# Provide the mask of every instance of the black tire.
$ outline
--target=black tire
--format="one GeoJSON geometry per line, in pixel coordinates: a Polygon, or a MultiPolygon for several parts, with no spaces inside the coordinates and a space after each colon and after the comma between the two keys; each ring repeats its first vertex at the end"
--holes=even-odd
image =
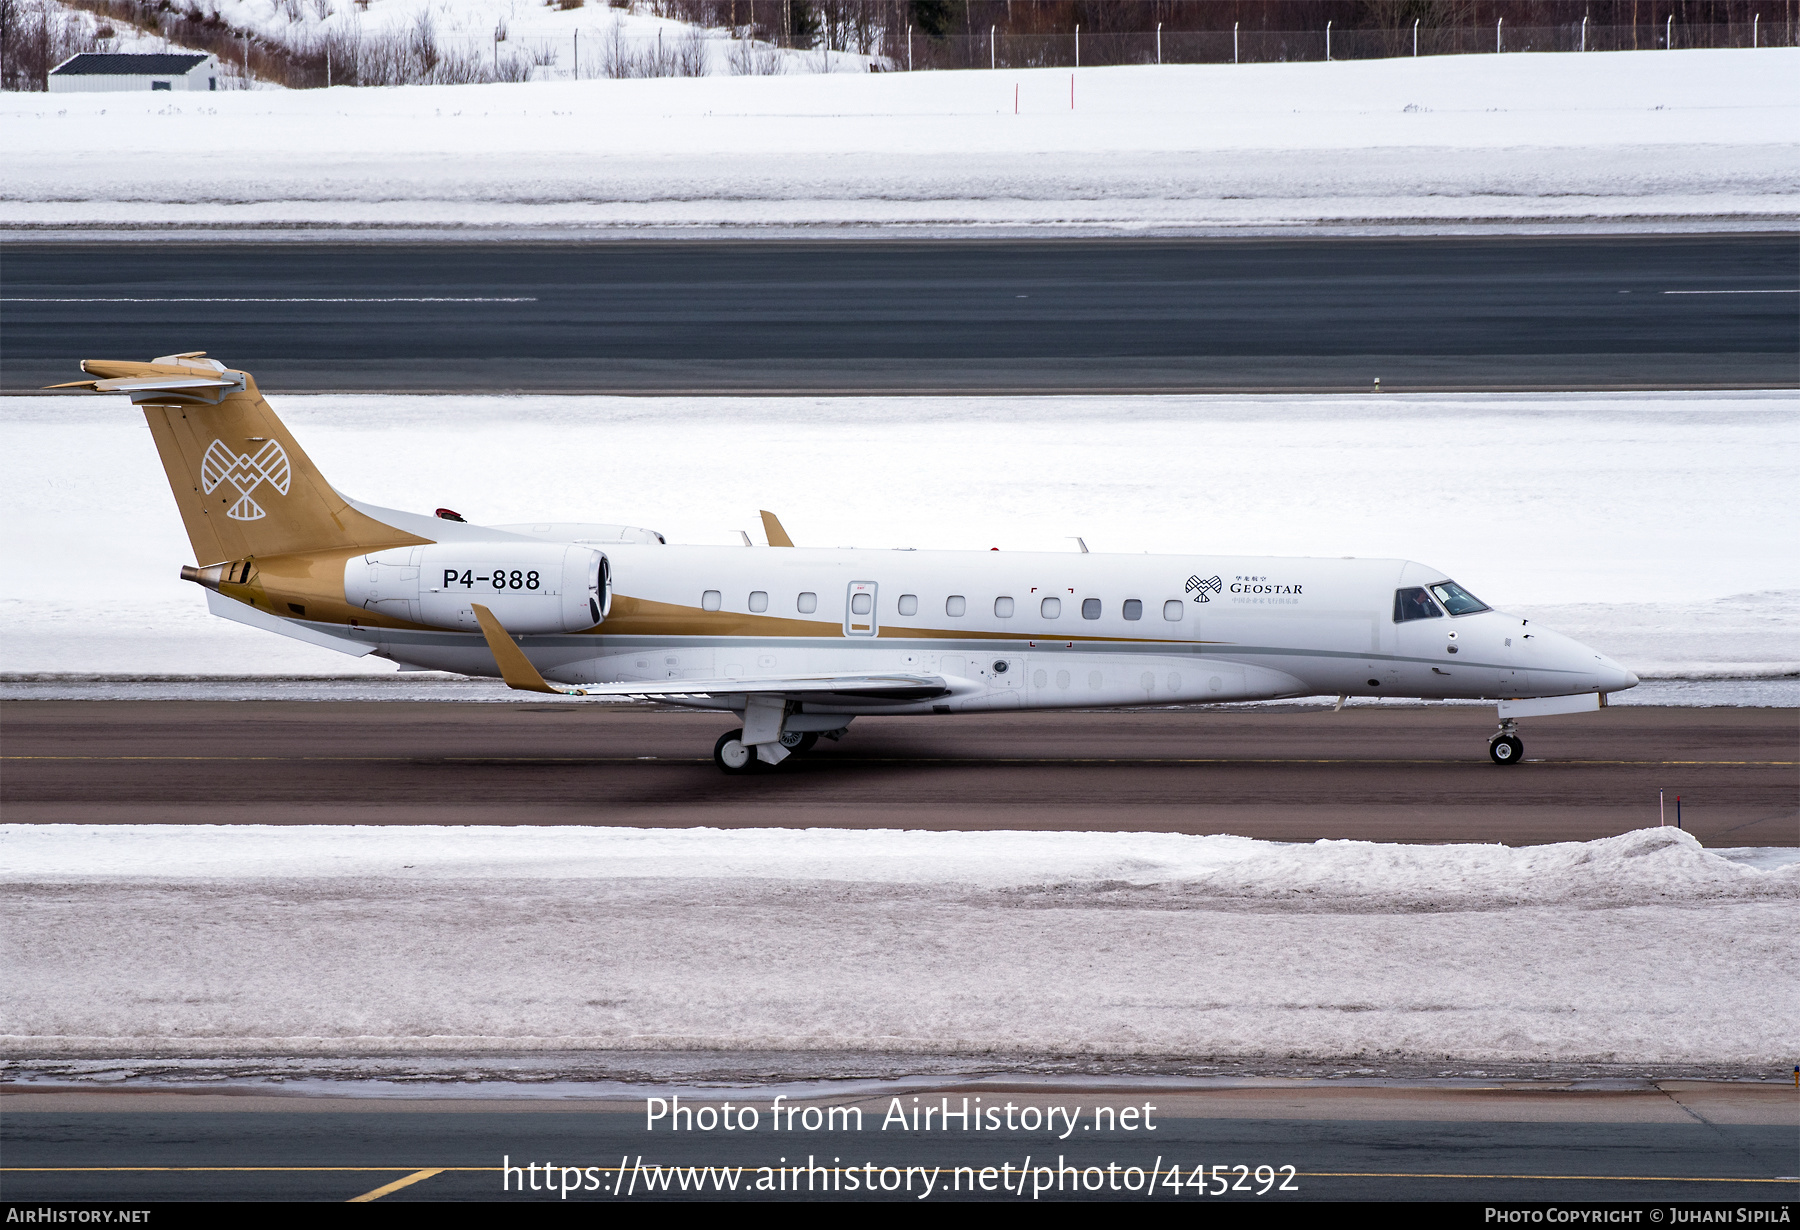
{"type": "Polygon", "coordinates": [[[741,775],[757,772],[764,765],[753,748],[741,742],[743,731],[739,728],[723,734],[715,744],[714,753],[715,762],[722,772],[733,775],[741,775]]]}
{"type": "Polygon", "coordinates": [[[783,735],[781,741],[782,746],[791,754],[800,754],[810,751],[817,743],[819,736],[817,732],[788,732],[783,735]]]}
{"type": "Polygon", "coordinates": [[[1517,736],[1500,736],[1490,741],[1489,750],[1490,758],[1498,765],[1511,765],[1519,763],[1523,758],[1523,743],[1517,736]]]}

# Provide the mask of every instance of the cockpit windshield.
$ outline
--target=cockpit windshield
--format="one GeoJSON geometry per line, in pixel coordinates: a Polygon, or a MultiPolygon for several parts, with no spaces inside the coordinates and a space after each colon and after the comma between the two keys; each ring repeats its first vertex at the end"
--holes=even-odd
{"type": "Polygon", "coordinates": [[[1485,611],[1492,609],[1454,582],[1446,580],[1429,586],[1431,592],[1452,616],[1456,616],[1485,611]]]}
{"type": "Polygon", "coordinates": [[[1421,619],[1442,617],[1442,612],[1423,587],[1411,587],[1397,590],[1395,595],[1394,622],[1399,623],[1421,619]]]}

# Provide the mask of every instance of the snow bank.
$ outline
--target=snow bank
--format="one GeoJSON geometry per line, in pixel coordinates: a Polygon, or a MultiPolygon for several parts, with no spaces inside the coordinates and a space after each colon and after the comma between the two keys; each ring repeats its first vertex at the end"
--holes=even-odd
{"type": "Polygon", "coordinates": [[[898,226],[934,230],[1020,226],[1159,232],[1253,226],[1404,223],[1436,227],[1564,220],[1646,224],[1696,218],[1791,223],[1800,213],[1800,100],[1793,90],[1800,50],[1763,50],[1447,57],[1329,63],[1095,68],[1072,75],[1062,70],[565,82],[223,94],[196,101],[129,95],[10,95],[0,98],[0,225],[164,230],[172,226],[381,226],[427,231],[483,227],[617,230],[898,226]]]}
{"type": "Polygon", "coordinates": [[[1019,903],[1084,902],[1155,890],[1158,906],[1287,908],[1411,912],[1577,903],[1611,906],[1800,898],[1800,866],[1774,870],[1706,851],[1691,835],[1669,826],[1594,841],[1513,848],[1495,845],[1418,846],[1345,841],[1290,844],[1236,837],[1138,833],[940,832],[889,830],[759,830],[467,827],[0,825],[0,882],[45,884],[116,880],[236,881],[397,877],[409,883],[445,880],[714,881],[815,881],[847,884],[969,889],[1014,895],[1019,903]]]}
{"type": "MultiPolygon", "coordinates": [[[[274,404],[338,488],[388,507],[450,507],[487,524],[553,519],[650,525],[677,542],[733,543],[770,506],[799,541],[828,545],[1066,550],[1077,533],[1095,550],[1394,556],[1430,561],[1489,602],[1573,635],[1646,674],[1794,675],[1800,664],[1800,511],[1789,490],[1800,465],[1800,397],[1782,393],[969,398],[707,398],[274,396],[274,404]],[[856,471],[868,456],[883,456],[889,483],[853,492],[820,487],[816,474],[856,471]],[[682,481],[636,459],[661,455],[673,433],[684,441],[682,481]],[[549,456],[593,458],[588,469],[544,469],[549,456]]],[[[12,587],[0,600],[0,671],[231,676],[382,672],[394,669],[216,620],[176,571],[192,558],[143,418],[121,398],[0,398],[0,564],[9,576],[57,576],[55,587],[12,587]],[[102,559],[106,569],[70,568],[67,561],[102,559]]]]}
{"type": "Polygon", "coordinates": [[[0,1014],[0,1051],[13,1056],[442,1053],[684,1049],[1304,1057],[1361,1056],[1747,1065],[1786,1061],[1800,1041],[1800,994],[1790,965],[1800,867],[1770,870],[1710,853],[1673,829],[1522,851],[1490,847],[1388,847],[1341,841],[1291,847],[1231,837],[1112,834],[11,826],[0,830],[8,990],[0,1014]]]}

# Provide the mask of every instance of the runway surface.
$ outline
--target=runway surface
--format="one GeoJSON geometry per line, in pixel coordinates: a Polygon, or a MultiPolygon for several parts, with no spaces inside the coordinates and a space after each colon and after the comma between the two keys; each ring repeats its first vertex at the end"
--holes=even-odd
{"type": "Polygon", "coordinates": [[[1679,795],[1684,825],[1708,846],[1800,846],[1800,710],[1613,707],[1598,713],[1522,722],[1527,762],[1501,769],[1486,758],[1491,707],[1077,711],[922,719],[858,719],[841,743],[828,742],[772,774],[727,778],[711,762],[713,740],[734,724],[730,716],[614,705],[301,702],[38,702],[0,705],[5,740],[0,799],[11,822],[472,824],[1092,830],[1239,834],[1262,839],[1535,843],[1594,839],[1657,824],[1659,790],[1672,824],[1679,795]]]}
{"type": "Polygon", "coordinates": [[[1384,390],[1791,387],[1800,381],[1796,251],[1792,235],[1051,241],[311,244],[10,244],[0,322],[8,341],[0,387],[17,392],[75,378],[82,357],[139,358],[200,348],[256,374],[267,391],[789,392],[1012,392],[1294,390],[1384,390]]]}
{"type": "MultiPolygon", "coordinates": [[[[1192,1092],[1158,1088],[1040,1087],[986,1081],[939,1091],[908,1089],[823,1104],[862,1107],[862,1130],[771,1130],[771,1094],[728,1095],[759,1112],[755,1132],[647,1130],[642,1100],[407,1100],[133,1093],[11,1093],[4,1098],[5,1187],[11,1201],[78,1200],[564,1200],[537,1186],[543,1164],[581,1169],[568,1199],[683,1199],[670,1165],[740,1168],[738,1198],[756,1198],[757,1167],[819,1163],[813,1182],[837,1191],[793,1191],[791,1171],[768,1199],[869,1199],[843,1185],[847,1169],[875,1179],[886,1166],[894,1189],[873,1198],[921,1201],[924,1175],[904,1191],[905,1167],[937,1170],[930,1199],[1143,1199],[1146,1171],[1159,1171],[1161,1199],[1734,1201],[1793,1200],[1795,1096],[1782,1086],[1663,1082],[1608,1090],[1526,1085],[1452,1088],[1336,1087],[1301,1082],[1192,1092]],[[1066,1110],[1071,1129],[965,1132],[880,1129],[896,1093],[903,1104],[1006,1107],[1066,1110]],[[982,1167],[995,1167],[991,1190],[970,1192],[982,1167]],[[1085,1170],[1054,1190],[1059,1165],[1085,1170]],[[1138,1167],[1135,1196],[1124,1191],[1126,1167],[1138,1167]],[[1015,1189],[1021,1168],[1032,1176],[1023,1195],[1015,1189]],[[502,1160],[522,1168],[516,1178],[501,1175],[502,1160]],[[1169,1172],[1178,1164],[1182,1186],[1170,1191],[1169,1172]],[[1257,1165],[1271,1168],[1258,1195],[1257,1165]],[[1131,1131],[1117,1116],[1134,1107],[1131,1131]]],[[[718,1107],[722,1095],[690,1092],[686,1105],[718,1107]]]]}

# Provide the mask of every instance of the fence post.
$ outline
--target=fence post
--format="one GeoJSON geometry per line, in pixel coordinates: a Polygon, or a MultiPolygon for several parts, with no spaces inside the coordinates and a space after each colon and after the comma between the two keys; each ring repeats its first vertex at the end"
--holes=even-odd
{"type": "Polygon", "coordinates": [[[1234,20],[1233,35],[1233,47],[1234,51],[1233,60],[1234,64],[1240,63],[1239,54],[1239,23],[1234,20]]]}
{"type": "Polygon", "coordinates": [[[912,34],[913,28],[910,23],[907,28],[907,54],[908,68],[909,72],[913,70],[913,43],[912,34]]]}
{"type": "Polygon", "coordinates": [[[1075,26],[1075,67],[1079,69],[1080,61],[1080,26],[1077,22],[1075,26]]]}
{"type": "Polygon", "coordinates": [[[1496,54],[1500,54],[1503,49],[1502,39],[1503,37],[1503,24],[1504,20],[1503,16],[1497,19],[1496,30],[1496,54]]]}
{"type": "Polygon", "coordinates": [[[1331,61],[1331,35],[1332,21],[1328,21],[1326,31],[1325,56],[1327,62],[1331,61]]]}
{"type": "Polygon", "coordinates": [[[990,70],[997,68],[997,58],[995,44],[995,33],[997,26],[990,25],[990,70]]]}
{"type": "Polygon", "coordinates": [[[1672,32],[1672,24],[1673,18],[1672,13],[1667,17],[1665,40],[1665,49],[1673,49],[1672,32]]]}
{"type": "Polygon", "coordinates": [[[1588,22],[1588,18],[1585,14],[1582,20],[1581,33],[1580,51],[1585,53],[1585,35],[1588,22]]]}
{"type": "Polygon", "coordinates": [[[1161,41],[1161,37],[1162,23],[1158,21],[1156,29],[1156,62],[1159,66],[1162,64],[1161,41]]]}
{"type": "Polygon", "coordinates": [[[1418,55],[1418,33],[1420,22],[1416,17],[1412,34],[1412,54],[1415,59],[1418,55]]]}
{"type": "Polygon", "coordinates": [[[1753,49],[1758,48],[1759,26],[1760,13],[1756,13],[1753,18],[1753,49]]]}
{"type": "Polygon", "coordinates": [[[329,47],[326,48],[325,58],[327,81],[327,89],[331,88],[332,84],[332,72],[331,55],[329,47]]]}
{"type": "Polygon", "coordinates": [[[572,79],[579,80],[579,30],[577,27],[573,33],[573,68],[572,79]]]}

